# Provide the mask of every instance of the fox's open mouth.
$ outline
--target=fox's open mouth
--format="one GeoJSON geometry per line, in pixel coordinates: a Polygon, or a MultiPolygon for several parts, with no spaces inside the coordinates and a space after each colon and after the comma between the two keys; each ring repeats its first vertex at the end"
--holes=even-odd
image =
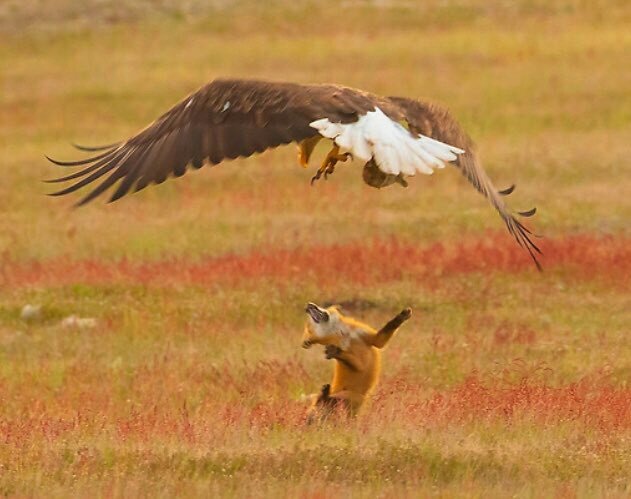
{"type": "Polygon", "coordinates": [[[307,305],[305,310],[309,315],[314,322],[318,324],[322,322],[327,322],[329,319],[329,315],[326,311],[321,309],[315,304],[310,302],[307,305]]]}

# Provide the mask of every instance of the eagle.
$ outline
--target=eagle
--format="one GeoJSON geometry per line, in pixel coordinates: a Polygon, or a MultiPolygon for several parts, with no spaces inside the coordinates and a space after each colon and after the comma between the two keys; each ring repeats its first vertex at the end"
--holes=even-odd
{"type": "Polygon", "coordinates": [[[466,178],[494,207],[519,245],[528,251],[537,268],[541,269],[537,256],[542,251],[533,243],[533,235],[515,215],[531,217],[537,209],[513,213],[502,198],[514,191],[515,185],[498,191],[480,164],[472,141],[447,110],[435,104],[404,97],[385,97],[337,84],[304,84],[241,79],[216,79],[186,97],[141,131],[124,141],[100,147],[74,146],[80,150],[92,153],[89,158],[73,161],[61,161],[47,157],[52,162],[63,167],[81,167],[78,171],[45,182],[76,182],[50,195],[57,196],[72,193],[91,183],[96,186],[76,204],[82,206],[116,185],[108,202],[116,201],[131,191],[140,191],[152,183],[160,184],[170,176],[181,177],[189,167],[199,169],[205,164],[216,165],[225,160],[246,157],[284,144],[297,143],[299,164],[306,168],[317,142],[324,139],[330,141],[331,148],[310,182],[332,175],[338,162],[355,159],[363,163],[362,180],[371,187],[382,188],[395,184],[405,187],[416,173],[431,174],[448,163],[457,167],[466,178]]]}

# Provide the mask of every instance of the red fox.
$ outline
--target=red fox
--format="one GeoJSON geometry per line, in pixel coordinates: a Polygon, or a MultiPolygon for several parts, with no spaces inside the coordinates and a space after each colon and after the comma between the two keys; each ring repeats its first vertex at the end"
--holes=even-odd
{"type": "Polygon", "coordinates": [[[377,384],[381,365],[381,350],[401,325],[411,317],[411,309],[407,308],[403,310],[378,331],[369,326],[343,314],[334,306],[325,309],[313,303],[308,303],[305,310],[308,315],[302,342],[303,348],[309,348],[314,344],[325,344],[325,358],[335,360],[334,374],[331,384],[324,385],[320,394],[311,395],[312,404],[308,416],[308,421],[313,422],[316,418],[328,416],[336,407],[341,407],[349,415],[356,415],[377,384]]]}

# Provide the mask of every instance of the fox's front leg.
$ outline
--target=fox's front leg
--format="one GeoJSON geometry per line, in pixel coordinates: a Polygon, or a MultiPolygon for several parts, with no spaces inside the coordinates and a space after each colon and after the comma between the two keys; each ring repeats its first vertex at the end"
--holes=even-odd
{"type": "Polygon", "coordinates": [[[325,346],[325,355],[326,359],[334,359],[340,362],[352,370],[357,371],[363,369],[363,363],[361,359],[356,355],[350,352],[346,351],[342,349],[336,345],[331,344],[325,346]]]}
{"type": "Polygon", "coordinates": [[[411,317],[412,312],[410,308],[406,308],[399,313],[377,332],[372,341],[373,346],[377,348],[382,348],[385,346],[392,336],[401,325],[411,317]]]}

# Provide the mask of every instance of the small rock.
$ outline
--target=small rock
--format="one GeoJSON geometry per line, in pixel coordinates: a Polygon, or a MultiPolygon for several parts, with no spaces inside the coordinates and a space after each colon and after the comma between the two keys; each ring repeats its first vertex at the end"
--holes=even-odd
{"type": "Polygon", "coordinates": [[[79,317],[75,315],[71,315],[61,320],[61,326],[65,328],[90,329],[96,327],[97,323],[96,318],[91,318],[87,317],[85,318],[79,317]]]}
{"type": "Polygon", "coordinates": [[[41,305],[25,304],[21,311],[20,318],[25,321],[34,321],[40,318],[42,309],[41,305]]]}

